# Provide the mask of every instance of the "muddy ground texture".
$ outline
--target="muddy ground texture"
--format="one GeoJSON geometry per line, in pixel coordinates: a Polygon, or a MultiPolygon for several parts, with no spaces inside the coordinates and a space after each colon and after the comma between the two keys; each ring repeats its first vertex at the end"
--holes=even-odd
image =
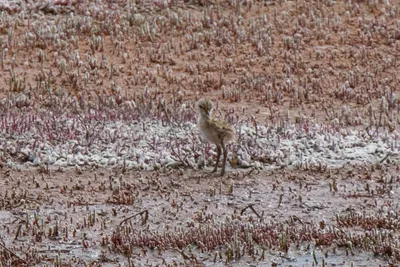
{"type": "Polygon", "coordinates": [[[295,1],[217,0],[185,1],[181,0],[115,1],[0,1],[0,173],[0,264],[7,266],[275,266],[397,266],[400,262],[399,167],[399,112],[398,87],[400,35],[400,1],[295,1]],[[210,173],[216,150],[200,138],[195,123],[196,115],[195,102],[202,97],[211,98],[216,105],[214,115],[233,123],[239,138],[229,146],[229,166],[224,178],[210,173]]]}

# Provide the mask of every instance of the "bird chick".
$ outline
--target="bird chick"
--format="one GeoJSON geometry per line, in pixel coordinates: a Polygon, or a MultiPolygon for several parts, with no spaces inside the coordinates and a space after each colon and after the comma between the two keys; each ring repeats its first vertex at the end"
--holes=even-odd
{"type": "Polygon", "coordinates": [[[223,154],[222,169],[220,174],[222,177],[225,173],[225,167],[227,159],[227,150],[225,145],[230,141],[234,140],[235,136],[235,130],[231,125],[224,121],[216,119],[211,116],[213,105],[211,101],[207,99],[202,99],[197,103],[198,113],[198,119],[197,121],[199,129],[202,135],[210,142],[216,145],[217,149],[217,157],[215,166],[212,172],[216,172],[219,162],[221,154],[221,149],[223,154]]]}

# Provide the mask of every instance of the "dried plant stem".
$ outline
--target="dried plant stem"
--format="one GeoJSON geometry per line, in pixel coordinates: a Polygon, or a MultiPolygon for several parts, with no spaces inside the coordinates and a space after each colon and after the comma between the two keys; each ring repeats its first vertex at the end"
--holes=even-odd
{"type": "Polygon", "coordinates": [[[20,257],[15,253],[9,249],[3,244],[3,239],[1,243],[0,241],[0,246],[5,249],[5,250],[11,254],[19,260],[25,264],[27,264],[27,262],[20,257]]]}
{"type": "Polygon", "coordinates": [[[262,219],[262,216],[258,214],[256,210],[255,210],[253,206],[256,204],[250,204],[248,205],[244,208],[242,209],[240,214],[243,215],[243,213],[244,213],[247,208],[248,210],[248,208],[252,210],[258,218],[262,219]]]}
{"type": "Polygon", "coordinates": [[[277,207],[278,209],[281,205],[283,199],[283,195],[285,194],[281,194],[279,197],[279,202],[277,207]]]}
{"type": "Polygon", "coordinates": [[[379,161],[379,163],[383,163],[391,154],[391,152],[388,152],[388,153],[383,159],[379,161]]]}
{"type": "Polygon", "coordinates": [[[128,217],[121,221],[119,225],[121,225],[127,221],[139,215],[141,215],[145,214],[146,218],[148,217],[148,212],[149,214],[148,210],[144,210],[140,212],[128,217]]]}

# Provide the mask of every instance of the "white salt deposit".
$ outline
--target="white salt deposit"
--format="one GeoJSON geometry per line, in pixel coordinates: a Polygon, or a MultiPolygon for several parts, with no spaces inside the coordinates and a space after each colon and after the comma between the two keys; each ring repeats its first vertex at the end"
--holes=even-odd
{"type": "MultiPolygon", "coordinates": [[[[67,119],[64,123],[64,128],[74,127],[80,134],[73,139],[56,142],[50,142],[47,135],[38,136],[39,129],[34,125],[29,132],[21,133],[18,137],[18,147],[14,141],[14,137],[4,131],[0,133],[0,148],[9,151],[18,151],[27,156],[28,160],[23,166],[47,164],[55,166],[99,165],[105,167],[121,166],[125,163],[126,168],[136,168],[150,170],[164,166],[171,167],[191,166],[195,167],[199,165],[204,153],[209,156],[205,158],[207,166],[212,164],[211,156],[215,154],[215,148],[201,140],[197,127],[194,123],[186,123],[180,127],[163,126],[161,122],[148,120],[140,122],[111,121],[103,125],[93,126],[93,132],[97,134],[89,145],[85,136],[85,128],[76,120],[67,119]]],[[[228,157],[232,158],[236,153],[240,167],[275,168],[279,166],[295,167],[306,164],[311,165],[322,165],[330,167],[339,167],[345,164],[353,164],[376,163],[386,156],[390,151],[392,160],[398,155],[398,148],[395,141],[398,132],[386,133],[382,132],[372,137],[359,131],[347,131],[335,132],[328,130],[326,126],[314,123],[309,123],[307,132],[301,125],[287,124],[284,128],[259,126],[256,132],[254,127],[246,125],[234,125],[238,132],[238,141],[229,145],[230,151],[228,157]]]]}

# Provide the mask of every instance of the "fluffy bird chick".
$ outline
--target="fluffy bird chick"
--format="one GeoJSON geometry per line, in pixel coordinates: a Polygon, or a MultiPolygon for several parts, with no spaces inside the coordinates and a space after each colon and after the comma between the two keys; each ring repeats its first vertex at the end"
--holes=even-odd
{"type": "Polygon", "coordinates": [[[208,141],[215,144],[217,148],[217,157],[215,166],[212,172],[216,172],[219,162],[222,150],[223,154],[222,169],[220,173],[222,177],[225,173],[225,167],[227,159],[227,155],[226,144],[231,141],[235,138],[235,130],[231,125],[224,121],[216,119],[211,116],[213,105],[211,101],[207,99],[203,99],[198,102],[197,106],[199,115],[198,116],[198,126],[201,133],[208,141]]]}

